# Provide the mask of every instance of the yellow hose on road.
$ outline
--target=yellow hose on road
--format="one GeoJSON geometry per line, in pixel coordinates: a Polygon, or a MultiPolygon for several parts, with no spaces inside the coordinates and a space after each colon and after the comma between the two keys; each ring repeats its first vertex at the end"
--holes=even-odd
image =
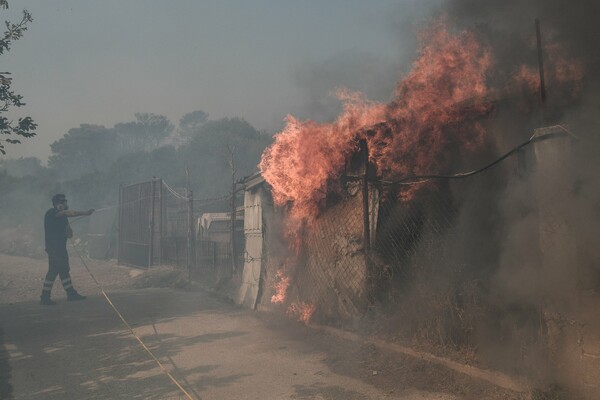
{"type": "Polygon", "coordinates": [[[110,299],[106,293],[85,262],[84,258],[80,254],[75,245],[71,242],[72,246],[79,257],[85,268],[92,278],[93,280],[100,290],[105,299],[115,312],[119,318],[143,348],[161,369],[170,379],[184,395],[188,400],[195,400],[183,387],[177,380],[164,366],[145,344],[128,323],[110,299]]]}

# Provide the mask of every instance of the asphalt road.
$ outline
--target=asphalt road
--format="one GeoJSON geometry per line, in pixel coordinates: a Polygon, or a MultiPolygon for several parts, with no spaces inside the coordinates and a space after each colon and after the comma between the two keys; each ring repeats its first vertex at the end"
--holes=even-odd
{"type": "MultiPolygon", "coordinates": [[[[126,319],[165,366],[196,399],[361,399],[444,400],[473,397],[457,395],[461,390],[447,391],[434,382],[437,374],[448,379],[444,371],[432,369],[425,363],[416,364],[399,360],[382,362],[375,349],[352,342],[346,342],[291,321],[242,309],[204,291],[185,291],[168,288],[128,289],[126,284],[135,274],[121,267],[106,263],[95,265],[94,270],[107,284],[109,295],[126,319]]],[[[0,399],[184,399],[178,389],[140,346],[82,271],[74,269],[74,281],[89,298],[80,302],[66,302],[60,288],[56,293],[57,307],[39,306],[38,298],[44,262],[14,257],[0,256],[0,324],[0,399]]],[[[454,385],[464,385],[453,379],[454,385]]]]}

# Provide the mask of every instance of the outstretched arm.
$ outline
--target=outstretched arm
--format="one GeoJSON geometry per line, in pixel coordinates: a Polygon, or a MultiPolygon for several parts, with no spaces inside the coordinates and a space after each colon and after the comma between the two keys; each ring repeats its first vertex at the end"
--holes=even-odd
{"type": "Polygon", "coordinates": [[[89,209],[91,210],[83,211],[67,210],[61,211],[57,213],[57,216],[75,217],[84,216],[88,216],[92,214],[95,210],[93,209],[89,209]]]}

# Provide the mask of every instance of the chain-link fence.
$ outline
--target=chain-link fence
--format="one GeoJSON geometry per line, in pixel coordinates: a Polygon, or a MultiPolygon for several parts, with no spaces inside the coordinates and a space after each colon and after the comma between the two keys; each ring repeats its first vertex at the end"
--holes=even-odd
{"type": "Polygon", "coordinates": [[[395,183],[371,178],[366,186],[359,176],[347,176],[315,220],[303,228],[301,251],[296,255],[284,242],[286,227],[277,220],[284,219],[264,198],[262,214],[264,246],[258,303],[264,307],[278,307],[272,303],[283,303],[283,309],[299,317],[304,312],[317,321],[340,324],[390,338],[402,338],[441,347],[450,347],[468,354],[477,351],[497,366],[517,365],[528,371],[539,367],[540,357],[547,357],[550,342],[556,342],[566,326],[580,326],[569,312],[574,300],[581,297],[581,287],[590,286],[588,278],[594,267],[582,267],[580,243],[585,243],[587,237],[577,231],[571,205],[578,203],[578,190],[565,159],[571,139],[555,135],[562,129],[546,130],[484,168],[463,175],[416,177],[395,183]]]}
{"type": "Polygon", "coordinates": [[[367,284],[368,270],[363,240],[363,208],[361,191],[358,184],[351,183],[342,197],[306,229],[303,245],[305,250],[300,261],[301,267],[297,268],[293,280],[297,286],[299,299],[306,303],[318,304],[318,313],[325,318],[345,319],[359,314],[365,310],[368,302],[368,291],[367,284]]]}
{"type": "Polygon", "coordinates": [[[193,279],[202,281],[210,285],[220,284],[240,272],[244,264],[243,258],[245,248],[243,199],[239,190],[234,196],[232,203],[231,194],[211,199],[197,199],[194,203],[194,211],[195,219],[193,247],[194,259],[191,265],[190,275],[193,279]],[[216,208],[227,211],[210,212],[216,208]],[[236,210],[232,219],[232,209],[236,210]],[[234,260],[232,254],[236,255],[234,260]]]}
{"type": "Polygon", "coordinates": [[[99,233],[92,233],[90,239],[98,249],[97,253],[109,251],[110,247],[106,242],[114,235],[104,232],[110,223],[109,218],[103,215],[118,209],[118,261],[123,264],[145,267],[162,264],[175,265],[186,268],[190,278],[206,281],[211,284],[230,278],[243,267],[244,261],[245,238],[243,228],[244,215],[242,190],[237,190],[232,201],[232,194],[210,199],[194,199],[192,192],[185,188],[173,188],[159,178],[155,178],[150,181],[122,187],[120,191],[120,201],[118,206],[108,207],[99,211],[98,215],[104,216],[95,225],[99,233]],[[214,208],[226,211],[214,212],[214,208]],[[235,207],[234,218],[230,217],[235,207]]]}
{"type": "Polygon", "coordinates": [[[191,226],[193,216],[191,215],[190,202],[193,201],[187,188],[172,188],[165,182],[161,181],[162,197],[162,213],[163,217],[160,222],[161,226],[161,264],[187,265],[189,256],[189,246],[191,226]]]}
{"type": "Polygon", "coordinates": [[[484,312],[484,293],[490,271],[497,270],[502,228],[496,201],[489,201],[495,197],[499,199],[503,190],[500,182],[507,171],[487,171],[459,182],[444,181],[427,184],[411,194],[414,198],[408,201],[398,199],[403,193],[401,188],[384,186],[374,247],[369,258],[373,292],[373,306],[382,321],[371,331],[401,335],[407,338],[420,338],[440,345],[473,346],[475,328],[484,312]]]}

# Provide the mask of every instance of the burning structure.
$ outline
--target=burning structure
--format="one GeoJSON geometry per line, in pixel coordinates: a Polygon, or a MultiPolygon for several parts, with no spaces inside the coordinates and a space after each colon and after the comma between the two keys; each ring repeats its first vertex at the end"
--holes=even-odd
{"type": "MultiPolygon", "coordinates": [[[[545,46],[547,59],[509,63],[487,27],[459,30],[440,17],[422,35],[422,47],[410,73],[397,86],[392,100],[387,104],[367,101],[359,93],[339,92],[345,111],[332,123],[299,120],[289,115],[286,127],[263,156],[260,173],[247,180],[247,207],[254,207],[256,214],[246,233],[247,258],[238,302],[255,307],[284,307],[285,312],[307,323],[311,318],[376,334],[476,354],[477,362],[526,375],[541,382],[557,381],[584,392],[599,393],[594,374],[600,355],[593,350],[600,341],[599,319],[588,312],[600,288],[597,251],[589,243],[588,234],[598,232],[597,215],[597,180],[583,169],[579,160],[590,160],[588,143],[598,144],[583,122],[565,115],[586,96],[586,60],[571,55],[566,44],[550,38],[545,46]],[[571,128],[559,124],[564,118],[572,122],[571,128]],[[464,175],[475,166],[486,166],[464,175]],[[255,244],[247,238],[254,231],[255,244]],[[586,204],[575,211],[573,204],[586,204]]],[[[536,40],[524,47],[536,55],[536,40]]],[[[539,31],[537,45],[541,55],[539,31]]]]}

